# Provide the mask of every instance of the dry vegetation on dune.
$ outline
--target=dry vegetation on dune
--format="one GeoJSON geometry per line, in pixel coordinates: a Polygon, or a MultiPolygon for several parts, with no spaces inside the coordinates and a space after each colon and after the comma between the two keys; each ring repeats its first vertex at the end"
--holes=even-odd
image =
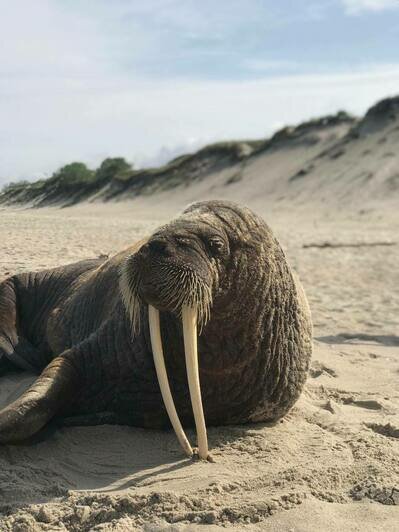
{"type": "MultiPolygon", "coordinates": [[[[264,216],[282,243],[307,292],[313,314],[315,343],[312,365],[306,389],[291,413],[279,424],[210,428],[209,435],[215,464],[185,461],[172,432],[147,431],[124,426],[64,427],[53,426],[32,443],[0,447],[0,531],[216,530],[223,527],[235,530],[305,531],[397,531],[399,496],[399,268],[399,151],[399,98],[376,104],[361,121],[342,115],[282,131],[267,142],[234,144],[209,148],[174,161],[162,170],[148,170],[148,179],[159,192],[149,195],[128,186],[116,198],[130,200],[122,202],[87,202],[68,208],[23,209],[15,204],[0,207],[0,279],[12,273],[43,268],[118,251],[168,219],[190,200],[221,196],[248,204],[264,216]],[[180,183],[176,189],[164,186],[172,174],[180,183]],[[188,172],[184,187],[179,167],[188,172]]],[[[35,377],[20,373],[0,377],[0,407],[17,397],[35,377]]],[[[92,198],[110,198],[116,189],[109,183],[96,191],[92,198]]]]}

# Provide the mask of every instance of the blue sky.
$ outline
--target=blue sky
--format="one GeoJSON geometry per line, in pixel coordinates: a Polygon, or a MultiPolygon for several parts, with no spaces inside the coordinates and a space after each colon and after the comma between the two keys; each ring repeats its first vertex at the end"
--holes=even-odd
{"type": "Polygon", "coordinates": [[[49,174],[61,165],[79,159],[94,167],[106,156],[124,156],[137,165],[157,164],[179,153],[192,150],[206,143],[224,139],[267,136],[283,125],[343,109],[360,115],[379,98],[399,93],[399,0],[321,0],[317,1],[271,0],[136,0],[0,0],[0,184],[14,179],[33,178],[49,174]]]}

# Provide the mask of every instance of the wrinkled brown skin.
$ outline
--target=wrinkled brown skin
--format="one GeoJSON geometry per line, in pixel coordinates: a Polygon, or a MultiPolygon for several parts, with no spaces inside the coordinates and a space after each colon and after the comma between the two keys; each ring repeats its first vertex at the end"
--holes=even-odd
{"type": "MultiPolygon", "coordinates": [[[[148,244],[139,243],[108,260],[97,259],[41,272],[16,275],[0,283],[0,374],[12,365],[43,372],[32,388],[17,401],[0,412],[0,442],[5,443],[22,440],[34,434],[54,416],[82,416],[82,423],[101,423],[104,418],[100,413],[109,412],[108,419],[135,426],[158,428],[169,426],[152,359],[146,304],[141,307],[141,331],[132,339],[130,320],[123,304],[118,282],[122,261],[148,252],[148,244]]],[[[186,226],[190,238],[197,238],[196,228],[214,227],[228,239],[229,253],[222,264],[203,251],[204,267],[210,264],[218,270],[219,279],[214,288],[211,318],[199,338],[200,379],[207,425],[235,424],[260,421],[274,421],[285,415],[297,400],[305,383],[312,350],[312,328],[309,309],[302,288],[293,275],[280,246],[264,221],[249,210],[228,202],[210,201],[196,204],[188,209],[192,215],[190,223],[178,218],[157,232],[173,243],[175,233],[184,233],[186,226]]],[[[184,425],[193,425],[193,420],[186,376],[181,319],[168,311],[161,311],[161,327],[168,375],[177,410],[184,425]]],[[[177,258],[190,252],[175,245],[177,258]]]]}

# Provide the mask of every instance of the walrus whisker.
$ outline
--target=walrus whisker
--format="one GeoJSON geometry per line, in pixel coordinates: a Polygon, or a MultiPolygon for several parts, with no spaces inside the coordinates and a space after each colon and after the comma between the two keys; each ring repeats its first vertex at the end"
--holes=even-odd
{"type": "Polygon", "coordinates": [[[183,333],[187,375],[192,406],[197,433],[198,449],[199,457],[204,460],[208,460],[208,447],[207,434],[203,410],[199,377],[198,360],[197,337],[197,309],[184,305],[182,311],[183,333]]]}
{"type": "Polygon", "coordinates": [[[119,274],[119,282],[123,303],[129,315],[130,319],[132,336],[138,335],[140,331],[140,299],[138,295],[138,289],[140,282],[140,276],[136,269],[133,269],[133,275],[130,271],[131,261],[132,257],[130,257],[122,263],[119,274]]]}
{"type": "Polygon", "coordinates": [[[148,304],[148,310],[150,334],[154,361],[158,380],[163,400],[170,420],[179,442],[187,456],[191,457],[193,454],[193,450],[187,438],[183,429],[176,410],[170,388],[164,360],[160,326],[159,311],[152,306],[148,304]]]}

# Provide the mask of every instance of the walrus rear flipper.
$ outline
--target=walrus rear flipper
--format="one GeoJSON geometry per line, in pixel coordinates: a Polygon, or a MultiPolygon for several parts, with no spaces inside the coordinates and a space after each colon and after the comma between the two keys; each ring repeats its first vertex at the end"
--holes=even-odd
{"type": "Polygon", "coordinates": [[[13,443],[27,439],[38,431],[73,397],[80,385],[80,376],[71,362],[66,356],[59,356],[48,365],[40,376],[30,388],[18,399],[0,411],[0,443],[13,443]]]}
{"type": "Polygon", "coordinates": [[[8,373],[14,369],[16,369],[12,362],[2,353],[0,351],[0,377],[8,373]]]}
{"type": "MultiPolygon", "coordinates": [[[[42,355],[39,350],[32,346],[28,341],[23,338],[18,338],[18,344],[9,349],[2,350],[0,344],[0,353],[3,351],[4,356],[11,362],[11,366],[27,371],[30,371],[39,375],[42,368],[46,366],[45,359],[42,355]]],[[[0,374],[1,376],[1,369],[0,374]]]]}
{"type": "Polygon", "coordinates": [[[0,375],[6,373],[6,371],[17,368],[39,374],[42,369],[48,364],[48,357],[33,346],[33,345],[20,335],[18,328],[17,302],[16,289],[12,276],[0,284],[0,375]]]}

